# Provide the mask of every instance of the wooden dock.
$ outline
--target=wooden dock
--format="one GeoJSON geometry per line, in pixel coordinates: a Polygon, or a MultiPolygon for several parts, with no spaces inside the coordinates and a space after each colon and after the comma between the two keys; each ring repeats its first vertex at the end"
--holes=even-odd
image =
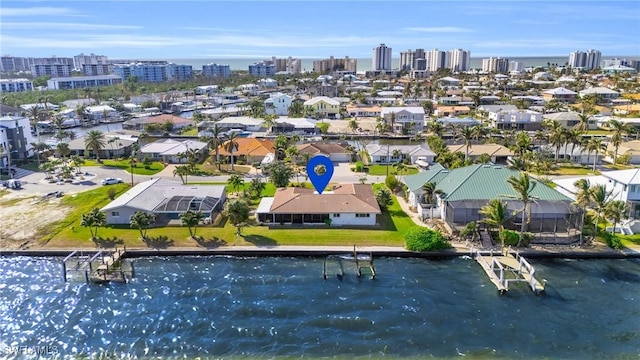
{"type": "Polygon", "coordinates": [[[100,250],[94,253],[85,254],[81,251],[74,251],[63,260],[63,266],[64,280],[67,281],[68,274],[79,273],[83,274],[86,282],[100,283],[119,282],[127,282],[127,276],[131,279],[134,275],[134,269],[132,263],[129,270],[124,270],[123,265],[123,259],[126,253],[126,247],[122,248],[116,248],[112,251],[100,250]]]}
{"type": "Polygon", "coordinates": [[[509,290],[509,283],[514,282],[526,282],[534,293],[539,293],[544,292],[544,285],[535,278],[535,269],[526,259],[517,253],[514,256],[508,248],[501,253],[494,255],[492,251],[489,255],[482,255],[479,251],[475,250],[475,259],[481,266],[491,281],[496,287],[501,294],[509,290]]]}

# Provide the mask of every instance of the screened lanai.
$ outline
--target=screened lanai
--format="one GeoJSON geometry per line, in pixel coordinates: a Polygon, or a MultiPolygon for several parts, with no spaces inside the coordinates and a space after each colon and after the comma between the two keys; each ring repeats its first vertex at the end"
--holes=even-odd
{"type": "MultiPolygon", "coordinates": [[[[530,218],[528,224],[527,231],[533,234],[536,242],[572,242],[579,238],[582,225],[582,210],[568,201],[536,201],[529,204],[530,208],[530,218]]],[[[479,212],[482,207],[487,204],[487,200],[464,200],[446,202],[445,217],[447,222],[453,229],[460,230],[468,223],[481,221],[483,217],[479,212]]],[[[515,200],[504,200],[507,204],[507,208],[512,218],[505,224],[505,228],[520,231],[522,216],[522,202],[515,200]]]]}
{"type": "Polygon", "coordinates": [[[212,197],[182,196],[173,196],[173,197],[166,199],[154,208],[153,212],[157,214],[164,214],[171,218],[178,218],[180,214],[189,210],[196,211],[200,211],[208,217],[211,217],[211,213],[218,209],[218,204],[220,203],[220,199],[212,197]]]}

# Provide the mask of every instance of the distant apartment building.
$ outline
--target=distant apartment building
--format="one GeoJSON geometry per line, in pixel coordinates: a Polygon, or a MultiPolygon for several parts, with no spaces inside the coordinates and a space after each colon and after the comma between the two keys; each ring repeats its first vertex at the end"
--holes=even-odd
{"type": "Polygon", "coordinates": [[[513,61],[509,62],[509,71],[516,71],[520,72],[524,71],[524,63],[520,62],[513,61]]]}
{"type": "Polygon", "coordinates": [[[119,64],[112,65],[113,73],[124,80],[132,76],[143,82],[162,82],[172,80],[180,80],[189,79],[192,75],[192,67],[189,65],[179,65],[171,63],[161,62],[137,62],[139,63],[119,64]]]}
{"type": "MultiPolygon", "coordinates": [[[[104,55],[98,55],[91,53],[90,55],[86,55],[82,53],[73,57],[74,68],[77,70],[84,70],[83,65],[106,65],[108,62],[108,57],[104,55]]],[[[89,75],[86,72],[85,75],[89,75]]],[[[98,75],[103,75],[101,74],[95,74],[98,75]]]]}
{"type": "Polygon", "coordinates": [[[202,66],[202,72],[203,76],[210,77],[228,78],[231,74],[230,65],[224,65],[212,63],[202,66]]]}
{"type": "Polygon", "coordinates": [[[448,59],[447,52],[436,49],[432,49],[434,50],[427,51],[425,55],[426,55],[427,65],[427,70],[435,72],[442,68],[446,68],[448,63],[448,59]]]}
{"type": "Polygon", "coordinates": [[[417,49],[413,51],[409,48],[408,50],[400,53],[400,61],[399,66],[400,70],[426,70],[426,64],[425,53],[424,49],[417,49]]]}
{"type": "Polygon", "coordinates": [[[5,56],[0,57],[0,71],[8,73],[10,72],[29,71],[31,65],[28,58],[21,57],[5,56]]]}
{"type": "Polygon", "coordinates": [[[101,75],[99,76],[84,76],[68,77],[52,78],[47,81],[47,87],[51,90],[61,90],[109,86],[122,83],[122,78],[117,75],[101,75]]]}
{"type": "Polygon", "coordinates": [[[112,73],[112,69],[111,65],[107,64],[82,64],[82,68],[81,66],[82,71],[85,76],[91,76],[108,75],[112,73]]]}
{"type": "Polygon", "coordinates": [[[499,58],[501,57],[496,58],[490,57],[490,58],[482,60],[482,71],[490,73],[505,73],[509,71],[509,60],[504,58],[499,58]]]}
{"type": "Polygon", "coordinates": [[[313,72],[324,73],[331,72],[346,71],[351,72],[355,74],[357,70],[357,60],[350,58],[346,55],[344,59],[333,58],[335,57],[331,56],[327,59],[317,60],[313,61],[313,72]]]}
{"type": "Polygon", "coordinates": [[[624,59],[615,58],[611,59],[607,59],[603,60],[602,65],[603,68],[606,68],[618,66],[623,66],[633,68],[637,70],[638,71],[640,71],[640,61],[638,60],[632,60],[624,59]]]}
{"type": "Polygon", "coordinates": [[[250,75],[258,77],[263,77],[274,76],[276,72],[275,65],[267,63],[263,61],[249,65],[248,70],[250,75]]]}
{"type": "Polygon", "coordinates": [[[270,65],[275,65],[275,73],[282,72],[286,72],[290,74],[299,74],[302,70],[301,66],[302,64],[300,59],[296,59],[291,57],[285,58],[279,58],[273,57],[269,60],[265,60],[264,63],[270,65]]]}
{"type": "Polygon", "coordinates": [[[426,70],[433,72],[436,72],[440,69],[446,68],[454,72],[459,72],[468,71],[470,68],[470,50],[455,49],[448,51],[443,51],[436,49],[425,52],[426,65],[425,63],[426,70]]]}
{"type": "Polygon", "coordinates": [[[569,57],[568,66],[572,68],[581,68],[585,70],[588,70],[600,68],[601,60],[601,51],[590,49],[585,52],[579,51],[570,52],[569,57]]]}
{"type": "Polygon", "coordinates": [[[461,49],[455,49],[448,52],[449,54],[449,60],[448,67],[451,71],[455,72],[459,72],[468,71],[470,68],[470,51],[466,51],[461,49]]]}
{"type": "Polygon", "coordinates": [[[18,92],[33,91],[33,85],[31,81],[25,78],[20,78],[18,79],[0,79],[0,87],[1,93],[10,92],[18,92]]]}
{"type": "Polygon", "coordinates": [[[193,73],[192,66],[190,65],[182,65],[171,63],[167,64],[167,80],[172,81],[179,81],[186,80],[191,78],[193,73]]]}
{"type": "Polygon", "coordinates": [[[35,64],[31,66],[31,70],[32,76],[36,78],[41,76],[60,77],[67,77],[71,75],[73,68],[72,64],[35,64]]]}
{"type": "Polygon", "coordinates": [[[391,63],[392,55],[392,48],[388,47],[384,44],[381,44],[373,49],[371,71],[390,71],[392,67],[392,61],[391,63]]]}

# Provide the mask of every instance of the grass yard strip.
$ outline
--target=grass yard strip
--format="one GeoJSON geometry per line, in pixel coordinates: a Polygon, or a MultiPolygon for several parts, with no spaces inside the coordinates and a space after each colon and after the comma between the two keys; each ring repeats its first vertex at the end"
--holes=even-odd
{"type": "Polygon", "coordinates": [[[152,175],[156,174],[164,169],[164,165],[159,162],[152,162],[147,169],[144,164],[138,162],[133,166],[132,170],[130,162],[127,158],[122,160],[104,160],[103,165],[107,167],[113,167],[121,169],[126,171],[130,173],[133,169],[133,173],[137,175],[152,175]]]}
{"type": "MultiPolygon", "coordinates": [[[[393,165],[382,165],[376,164],[374,165],[369,165],[367,175],[382,176],[387,175],[387,166],[390,175],[398,175],[396,169],[393,165]]],[[[418,168],[407,166],[400,172],[402,176],[415,174],[419,172],[418,168]]]]}

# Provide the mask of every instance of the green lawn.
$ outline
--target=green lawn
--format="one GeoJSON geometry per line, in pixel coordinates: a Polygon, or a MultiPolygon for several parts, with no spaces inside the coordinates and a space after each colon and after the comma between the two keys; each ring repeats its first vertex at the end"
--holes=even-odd
{"type": "Polygon", "coordinates": [[[547,175],[600,175],[600,171],[596,170],[595,173],[590,166],[585,167],[583,166],[561,165],[550,171],[547,175]]]}
{"type": "Polygon", "coordinates": [[[252,169],[252,166],[246,165],[234,165],[233,172],[231,169],[231,164],[221,164],[220,166],[221,170],[219,171],[216,165],[211,163],[208,158],[201,164],[197,165],[198,170],[204,173],[214,175],[245,174],[249,173],[252,169]]]}
{"type": "MultiPolygon", "coordinates": [[[[397,175],[396,171],[396,167],[391,165],[387,166],[387,165],[382,165],[377,164],[368,166],[368,171],[367,175],[382,176],[387,174],[387,167],[388,167],[389,174],[393,175],[397,175]]],[[[407,166],[401,173],[402,176],[415,174],[419,172],[417,168],[407,166]]]]}
{"type": "MultiPolygon", "coordinates": [[[[277,245],[315,245],[402,246],[404,242],[404,233],[411,227],[416,226],[408,215],[402,211],[395,197],[391,207],[379,217],[380,228],[355,228],[343,227],[283,228],[271,229],[266,226],[251,226],[243,228],[243,236],[239,237],[235,236],[235,228],[224,218],[215,225],[202,226],[197,229],[197,235],[203,238],[197,242],[189,238],[188,228],[179,226],[150,229],[147,236],[152,239],[154,247],[180,246],[185,247],[231,245],[254,245],[258,246],[277,245]]],[[[90,239],[89,229],[80,226],[80,217],[94,207],[102,207],[108,203],[107,188],[99,188],[73,197],[65,198],[63,204],[74,209],[67,218],[51,227],[42,241],[48,241],[47,247],[55,248],[64,247],[69,248],[94,247],[95,245],[90,239]]],[[[141,239],[137,229],[132,229],[125,225],[123,226],[109,226],[98,229],[99,244],[106,246],[125,244],[129,247],[148,247],[141,239]]],[[[261,196],[272,196],[275,192],[275,187],[269,183],[261,196]]],[[[121,193],[129,187],[124,184],[111,186],[121,193]]],[[[252,207],[257,206],[259,199],[252,201],[252,207]]]]}
{"type": "MultiPolygon", "coordinates": [[[[156,174],[164,169],[164,165],[159,162],[153,162],[150,164],[148,170],[143,164],[138,162],[133,167],[133,173],[137,175],[152,175],[156,174]]],[[[130,163],[128,159],[124,159],[122,160],[103,160],[103,165],[107,167],[113,167],[121,169],[131,173],[131,167],[130,163]]]]}

